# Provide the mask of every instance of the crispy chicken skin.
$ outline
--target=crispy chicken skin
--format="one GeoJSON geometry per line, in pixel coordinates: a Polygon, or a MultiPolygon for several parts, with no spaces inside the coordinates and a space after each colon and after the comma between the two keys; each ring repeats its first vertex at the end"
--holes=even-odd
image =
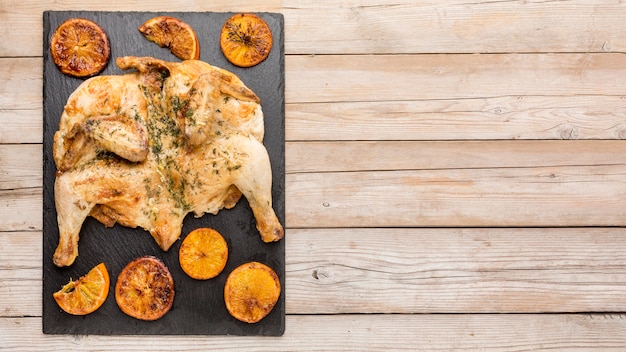
{"type": "Polygon", "coordinates": [[[116,60],[120,69],[136,69],[124,75],[94,77],[84,82],[69,98],[54,137],[53,156],[57,169],[54,191],[59,229],[59,242],[53,260],[56,266],[70,266],[78,255],[79,232],[85,219],[89,214],[108,227],[116,223],[129,227],[140,227],[148,231],[163,250],[167,250],[179,238],[184,217],[192,211],[197,218],[205,213],[216,214],[221,208],[232,208],[242,195],[246,197],[254,215],[262,241],[269,242],[281,240],[284,231],[272,207],[272,175],[269,157],[262,143],[264,133],[263,114],[258,97],[234,74],[200,61],[167,62],[148,57],[121,57],[116,60]]]}

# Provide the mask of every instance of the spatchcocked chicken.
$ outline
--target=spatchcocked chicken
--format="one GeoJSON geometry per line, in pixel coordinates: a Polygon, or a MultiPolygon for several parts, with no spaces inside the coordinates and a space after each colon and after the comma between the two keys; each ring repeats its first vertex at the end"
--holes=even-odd
{"type": "Polygon", "coordinates": [[[168,62],[148,57],[120,57],[116,62],[121,69],[134,71],[121,75],[94,77],[81,84],[69,98],[54,137],[53,156],[57,169],[54,191],[59,229],[59,243],[52,259],[57,266],[70,266],[77,256],[80,229],[87,216],[91,215],[106,226],[117,224],[129,227],[140,227],[148,231],[165,252],[180,237],[183,220],[192,211],[197,218],[205,213],[215,214],[223,208],[232,208],[243,194],[247,199],[257,223],[257,228],[264,242],[280,241],[284,231],[272,207],[272,172],[268,154],[262,143],[264,132],[263,114],[259,99],[236,75],[201,61],[168,62]]]}

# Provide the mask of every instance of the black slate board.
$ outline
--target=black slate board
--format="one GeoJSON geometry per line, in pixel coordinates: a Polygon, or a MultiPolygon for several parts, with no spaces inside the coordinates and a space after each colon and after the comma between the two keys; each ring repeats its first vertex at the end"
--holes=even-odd
{"type": "Polygon", "coordinates": [[[270,156],[273,175],[273,200],[275,212],[283,225],[285,212],[284,147],[284,20],[280,13],[256,13],[268,23],[272,31],[274,42],[271,53],[265,61],[252,68],[237,68],[225,59],[219,47],[219,32],[222,25],[233,13],[127,12],[48,11],[43,13],[44,33],[43,47],[44,69],[44,175],[43,254],[43,332],[51,334],[148,335],[258,335],[279,336],[285,332],[285,240],[268,244],[261,242],[254,218],[244,197],[233,209],[220,211],[217,215],[207,214],[197,219],[190,214],[185,220],[181,237],[168,252],[161,251],[147,231],[118,226],[107,228],[89,216],[83,225],[79,245],[79,255],[74,264],[67,268],[57,268],[51,260],[58,243],[58,231],[53,190],[56,170],[51,153],[53,136],[68,97],[84,80],[65,76],[54,65],[48,49],[50,37],[59,24],[68,18],[81,17],[90,19],[101,25],[108,34],[111,46],[111,60],[101,75],[124,73],[115,64],[115,58],[121,56],[150,56],[170,61],[180,61],[166,49],[146,40],[136,28],[145,21],[158,15],[170,15],[189,23],[195,30],[200,41],[202,60],[237,74],[261,99],[265,118],[265,134],[264,143],[270,156]],[[172,309],[161,319],[151,322],[137,320],[122,313],[115,302],[114,287],[117,276],[125,265],[133,259],[145,255],[152,255],[162,259],[171,271],[175,281],[175,300],[172,309]],[[223,288],[227,274],[239,265],[249,261],[260,261],[272,267],[279,276],[283,290],[276,306],[266,318],[255,324],[243,323],[231,317],[226,310],[223,299],[223,288]],[[216,278],[205,281],[192,280],[181,270],[178,261],[178,250],[185,235],[196,227],[213,227],[224,236],[229,246],[229,258],[224,271],[216,278]],[[77,279],[100,262],[105,262],[112,280],[108,298],[99,310],[86,316],[72,316],[60,310],[51,295],[71,279],[77,279]]]}

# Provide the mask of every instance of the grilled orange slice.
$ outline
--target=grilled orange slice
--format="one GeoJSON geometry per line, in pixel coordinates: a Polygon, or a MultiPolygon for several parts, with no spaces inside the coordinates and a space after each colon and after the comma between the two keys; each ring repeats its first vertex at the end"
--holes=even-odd
{"type": "Polygon", "coordinates": [[[233,270],[228,277],[225,285],[224,296],[226,307],[230,314],[235,318],[241,321],[249,323],[255,323],[261,320],[271,312],[277,302],[280,295],[281,289],[280,281],[276,273],[269,267],[264,264],[257,262],[250,262],[242,265],[233,270]]]}
{"type": "Polygon", "coordinates": [[[204,280],[213,278],[220,274],[224,268],[226,264],[228,256],[228,247],[226,241],[218,231],[208,228],[198,228],[189,233],[182,242],[179,252],[179,260],[181,267],[186,274],[195,279],[204,280]]]}
{"type": "Polygon", "coordinates": [[[267,23],[261,18],[256,15],[247,13],[241,13],[230,17],[223,25],[220,36],[220,45],[223,53],[228,60],[235,65],[242,67],[250,67],[258,64],[267,58],[272,48],[273,40],[271,31],[267,23]]]}
{"type": "Polygon", "coordinates": [[[162,47],[167,47],[177,57],[183,60],[194,59],[198,59],[200,55],[200,45],[196,33],[190,25],[176,18],[169,16],[160,16],[150,19],[137,28],[146,38],[162,47]]]}
{"type": "Polygon", "coordinates": [[[57,67],[65,74],[76,77],[87,77],[92,76],[102,71],[107,65],[110,54],[110,46],[108,38],[104,30],[97,24],[90,20],[82,18],[71,18],[62,23],[55,31],[51,37],[50,46],[50,50],[52,58],[57,67]]]}
{"type": "Polygon", "coordinates": [[[121,310],[126,314],[137,319],[150,321],[159,319],[169,311],[172,306],[174,298],[174,283],[173,278],[165,264],[155,257],[145,256],[133,260],[121,271],[116,282],[115,293],[116,302],[121,310]]]}
{"type": "Polygon", "coordinates": [[[85,315],[96,311],[105,301],[108,295],[110,284],[109,274],[104,263],[100,263],[89,271],[87,274],[81,277],[76,281],[71,280],[58,291],[52,294],[55,300],[61,309],[70,314],[75,315],[85,315]]]}

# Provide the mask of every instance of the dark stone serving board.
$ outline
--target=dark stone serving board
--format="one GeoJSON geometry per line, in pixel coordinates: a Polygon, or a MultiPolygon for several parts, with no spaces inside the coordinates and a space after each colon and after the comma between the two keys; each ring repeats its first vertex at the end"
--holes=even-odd
{"type": "Polygon", "coordinates": [[[180,61],[166,49],[146,40],[137,29],[144,21],[159,15],[174,16],[190,24],[196,32],[200,43],[202,60],[237,74],[261,99],[265,118],[265,134],[264,143],[270,156],[273,175],[273,202],[275,211],[283,226],[285,213],[284,116],[284,17],[276,13],[256,13],[270,25],[274,42],[269,58],[253,68],[239,68],[229,63],[222,54],[219,44],[219,34],[222,24],[234,13],[132,12],[48,11],[43,13],[44,32],[43,45],[44,81],[44,151],[43,276],[43,332],[50,334],[148,335],[256,335],[279,336],[285,332],[285,240],[267,244],[260,239],[254,218],[247,202],[243,197],[233,209],[220,211],[217,215],[206,214],[200,218],[195,218],[190,214],[185,220],[181,237],[168,252],[161,251],[147,231],[118,226],[107,228],[89,216],[82,227],[79,245],[79,255],[74,264],[66,268],[57,268],[51,260],[58,243],[58,230],[53,190],[56,170],[52,157],[53,135],[58,128],[59,119],[68,97],[84,80],[66,76],[59,71],[51,59],[48,46],[52,33],[64,20],[74,17],[88,18],[99,24],[109,36],[111,51],[109,63],[101,75],[120,74],[124,72],[115,66],[115,59],[120,56],[150,56],[170,61],[180,61]],[[115,301],[114,289],[117,277],[123,267],[133,259],[145,255],[157,256],[167,265],[175,280],[175,299],[172,309],[160,319],[150,322],[137,320],[122,313],[115,301]],[[269,315],[256,324],[243,323],[230,316],[223,301],[223,289],[226,277],[235,267],[250,261],[261,261],[273,268],[280,278],[282,290],[278,303],[269,315]],[[224,271],[216,278],[204,281],[191,279],[181,269],[178,262],[178,251],[183,237],[196,227],[213,227],[223,235],[229,246],[229,258],[224,271]],[[111,280],[108,298],[100,309],[86,316],[73,316],[61,311],[51,295],[72,279],[76,280],[100,262],[106,263],[111,280]]]}

